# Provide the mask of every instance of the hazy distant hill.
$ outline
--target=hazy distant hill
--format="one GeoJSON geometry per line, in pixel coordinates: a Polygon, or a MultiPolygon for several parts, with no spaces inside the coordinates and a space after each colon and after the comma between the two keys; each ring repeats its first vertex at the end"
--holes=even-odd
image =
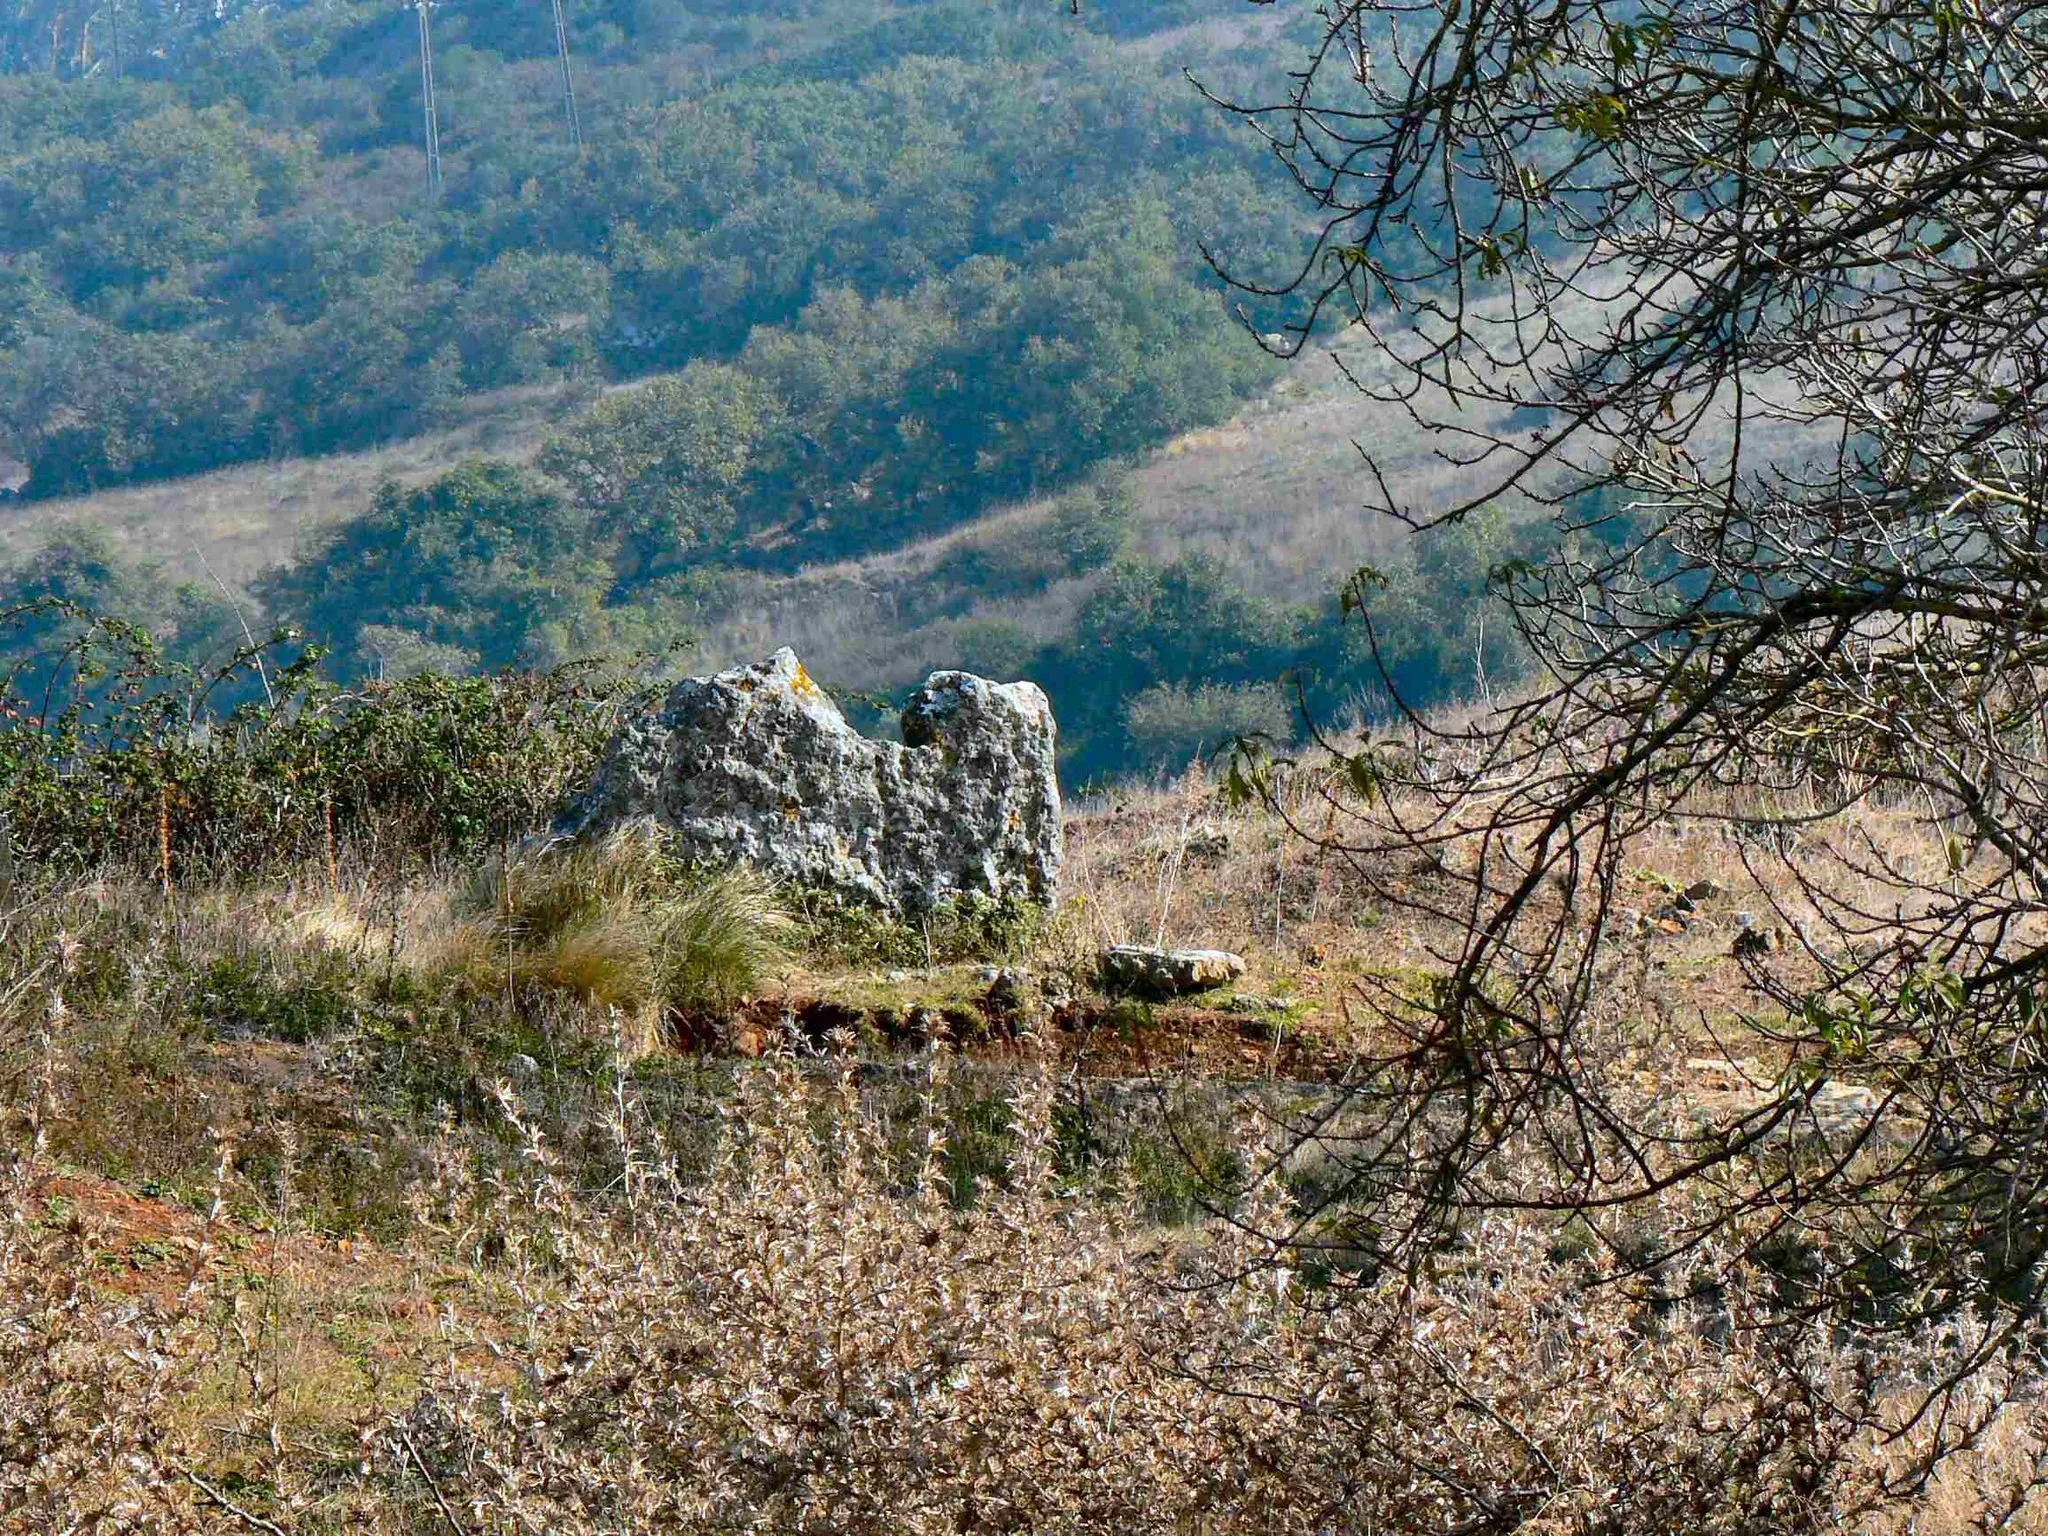
{"type": "Polygon", "coordinates": [[[1301,237],[1297,216],[1244,137],[1197,99],[1182,71],[1226,85],[1279,78],[1296,17],[1183,4],[886,4],[570,5],[573,134],[551,25],[452,3],[431,13],[441,184],[429,186],[417,17],[353,0],[133,14],[120,64],[60,6],[36,23],[63,43],[47,64],[1,27],[0,247],[0,448],[31,466],[27,495],[0,514],[15,595],[51,594],[139,616],[195,660],[252,624],[297,623],[343,676],[553,662],[692,642],[692,657],[719,661],[793,642],[826,680],[857,692],[895,691],[939,664],[1042,677],[1060,704],[1077,773],[1163,764],[1247,730],[1291,731],[1284,672],[1333,709],[1358,694],[1364,665],[1329,596],[1354,562],[1409,562],[1390,625],[1406,681],[1430,697],[1455,696],[1511,654],[1468,633],[1490,563],[1522,534],[1502,519],[1409,552],[1360,510],[1355,440],[1439,476],[1402,416],[1359,401],[1318,358],[1278,368],[1228,314],[1198,239],[1250,270],[1285,262],[1301,237]]]}

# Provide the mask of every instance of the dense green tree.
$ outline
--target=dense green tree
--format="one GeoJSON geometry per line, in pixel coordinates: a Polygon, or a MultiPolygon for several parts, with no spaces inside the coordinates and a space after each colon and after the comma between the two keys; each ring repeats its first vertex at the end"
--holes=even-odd
{"type": "Polygon", "coordinates": [[[618,549],[619,579],[629,587],[674,571],[693,558],[725,547],[735,532],[756,459],[777,430],[778,403],[771,391],[746,373],[723,365],[697,364],[679,374],[605,399],[574,430],[547,444],[538,462],[567,486],[578,505],[592,513],[595,529],[618,549]]]}
{"type": "Polygon", "coordinates": [[[15,407],[0,416],[32,467],[30,495],[82,493],[132,476],[138,464],[168,470],[204,468],[213,461],[223,441],[243,449],[253,445],[254,426],[239,359],[223,359],[202,340],[182,333],[131,335],[67,308],[44,315],[39,331],[0,355],[0,384],[15,407]]]}
{"type": "MultiPolygon", "coordinates": [[[[202,676],[229,664],[247,641],[237,611],[217,592],[175,579],[159,565],[127,556],[103,530],[69,525],[56,531],[43,545],[0,575],[8,595],[6,621],[0,624],[0,667],[13,694],[38,717],[52,717],[74,703],[87,680],[80,675],[74,648],[93,615],[112,615],[137,628],[162,658],[196,668],[202,676]]],[[[240,693],[232,683],[217,702],[230,705],[240,693]]]]}
{"type": "Polygon", "coordinates": [[[606,267],[586,257],[511,250],[474,274],[465,284],[452,314],[452,341],[461,354],[464,384],[478,389],[533,382],[556,373],[586,373],[597,361],[593,326],[606,311],[610,278],[606,267]]]}
{"type": "MultiPolygon", "coordinates": [[[[172,473],[265,452],[327,452],[430,426],[467,393],[603,366],[627,375],[737,355],[768,330],[804,331],[848,289],[900,325],[894,301],[942,311],[897,372],[845,393],[831,430],[854,433],[844,453],[789,481],[782,499],[840,513],[816,524],[885,538],[1074,470],[1211,414],[1251,377],[1223,311],[1204,297],[1197,234],[1263,250],[1248,231],[1285,226],[1249,216],[1245,151],[1169,69],[1103,43],[1093,13],[1080,20],[1019,3],[935,5],[885,17],[856,0],[783,7],[577,6],[575,46],[588,149],[569,145],[551,72],[548,17],[458,6],[436,13],[446,191],[427,198],[417,157],[421,102],[411,16],[368,0],[303,5],[123,6],[127,61],[120,71],[80,29],[105,27],[103,8],[37,0],[35,21],[0,19],[0,263],[36,262],[55,304],[1,349],[77,350],[72,307],[124,336],[176,335],[234,409],[175,390],[160,411],[125,410],[117,431],[74,431],[88,402],[120,394],[116,381],[82,379],[49,397],[31,360],[0,355],[0,409],[14,438],[55,461],[35,478],[38,492],[172,473]],[[50,42],[46,22],[58,25],[54,73],[5,76],[50,42]],[[845,517],[846,486],[870,488],[858,519],[845,517]]],[[[1118,36],[1148,24],[1136,11],[1114,19],[1118,36]]]]}
{"type": "Polygon", "coordinates": [[[1111,565],[1081,613],[1072,637],[1043,651],[1032,671],[1047,689],[1061,721],[1068,773],[1086,779],[1155,760],[1217,730],[1225,718],[1270,727],[1271,706],[1257,689],[1270,687],[1295,657],[1300,640],[1299,620],[1243,593],[1213,557],[1192,554],[1159,568],[1128,557],[1111,565]],[[1129,735],[1129,705],[1149,696],[1138,721],[1150,731],[1135,755],[1129,735]]]}
{"type": "Polygon", "coordinates": [[[438,356],[446,343],[446,315],[455,298],[451,284],[368,284],[328,307],[314,323],[282,337],[263,374],[264,413],[277,424],[279,445],[312,454],[359,447],[396,435],[436,426],[460,387],[459,354],[454,355],[455,378],[449,379],[450,356],[438,356]]]}
{"type": "Polygon", "coordinates": [[[1246,738],[1285,743],[1295,734],[1294,712],[1288,694],[1276,683],[1161,683],[1142,689],[1124,700],[1121,717],[1129,767],[1170,771],[1217,756],[1246,738]]]}
{"type": "Polygon", "coordinates": [[[0,251],[39,252],[54,283],[82,303],[109,290],[129,289],[223,255],[264,213],[288,202],[308,173],[309,146],[289,136],[259,130],[239,108],[170,106],[122,126],[107,138],[63,138],[16,157],[0,159],[0,251]]]}
{"type": "Polygon", "coordinates": [[[602,645],[605,635],[600,608],[612,576],[589,516],[555,485],[531,471],[502,462],[473,461],[416,490],[385,484],[367,515],[345,524],[290,570],[275,573],[261,587],[270,612],[303,625],[312,638],[334,645],[343,671],[372,674],[397,641],[435,649],[440,660],[458,652],[484,668],[547,663],[602,645]]]}
{"type": "Polygon", "coordinates": [[[270,316],[296,327],[315,321],[336,303],[380,286],[388,290],[411,285],[426,255],[426,232],[404,220],[377,221],[343,209],[315,207],[293,210],[274,219],[235,247],[212,271],[208,295],[232,313],[270,316]]]}
{"type": "Polygon", "coordinates": [[[1355,577],[1349,599],[1370,614],[1344,613],[1335,597],[1304,660],[1314,704],[1323,712],[1354,710],[1378,717],[1392,713],[1398,700],[1414,708],[1475,699],[1519,681],[1529,665],[1527,648],[1500,593],[1497,575],[1513,561],[1542,557],[1555,534],[1545,522],[1515,522],[1496,506],[1483,509],[1466,520],[1411,536],[1381,569],[1355,577]]]}

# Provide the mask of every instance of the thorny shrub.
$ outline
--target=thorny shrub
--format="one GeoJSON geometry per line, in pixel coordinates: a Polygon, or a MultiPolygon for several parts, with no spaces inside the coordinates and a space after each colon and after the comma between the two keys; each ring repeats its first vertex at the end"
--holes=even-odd
{"type": "Polygon", "coordinates": [[[1300,1285],[1289,1255],[1248,1234],[1285,1215],[1274,1191],[1246,1190],[1235,1216],[1169,1242],[1139,1220],[1129,1200],[1084,1195],[1063,1184],[1052,1155],[1053,1083],[1042,1073],[1021,1080],[1009,1174],[968,1210],[946,1198],[946,1126],[933,1114],[905,1164],[847,1068],[836,1093],[819,1091],[810,1064],[784,1058],[753,1074],[707,1174],[683,1178],[645,1127],[622,1071],[613,1115],[625,1176],[603,1199],[578,1192],[508,1090],[500,1093],[526,1154],[511,1176],[480,1176],[453,1136],[420,1200],[429,1260],[496,1304],[446,1311],[434,1365],[392,1410],[364,1412],[358,1459],[259,1424],[223,1427],[205,1384],[250,1371],[251,1332],[211,1325],[202,1285],[151,1301],[50,1262],[29,1195],[42,1156],[32,1142],[11,1165],[0,1262],[0,1533],[225,1531],[610,1535],[674,1530],[1507,1533],[1748,1533],[1886,1529],[1883,1510],[1930,1450],[1967,1448],[1994,1426],[2007,1460],[1987,1467],[1950,1530],[1999,1513],[2042,1452],[2034,1425],[1994,1373],[1980,1373],[1943,1419],[1900,1424],[1897,1405],[1969,1340],[1929,1337],[1878,1377],[1850,1340],[1754,1330],[1739,1293],[1654,1315],[1588,1258],[1560,1258],[1539,1229],[1493,1220],[1433,1274],[1381,1278],[1342,1296],[1300,1285]],[[253,1471],[232,1477],[216,1465],[228,1444],[253,1471]]]}
{"type": "Polygon", "coordinates": [[[199,1489],[188,1481],[160,1431],[174,1396],[194,1376],[190,1320],[145,1298],[95,1298],[39,1264],[18,1208],[0,1236],[0,1532],[7,1536],[40,1536],[52,1532],[134,1533],[202,1529],[194,1508],[199,1489]]]}
{"type": "Polygon", "coordinates": [[[46,1156],[43,1119],[51,1104],[52,1073],[47,1062],[25,1110],[27,1146],[0,1171],[0,1536],[40,1536],[49,1532],[89,1531],[102,1536],[202,1528],[192,1502],[201,1489],[164,1433],[176,1400],[196,1379],[198,1332],[189,1296],[167,1306],[156,1297],[97,1293],[85,1279],[54,1259],[45,1223],[33,1221],[31,1191],[46,1156]]]}
{"type": "Polygon", "coordinates": [[[828,1532],[1093,1531],[1775,1533],[1853,1528],[1913,1487],[1927,1452],[1966,1445],[2005,1408],[2000,1381],[1984,1375],[1937,1429],[1924,1422],[1889,1442],[1914,1371],[1936,1371],[1960,1341],[1930,1338],[1881,1380],[1859,1352],[1824,1334],[1756,1331],[1739,1292],[1653,1316],[1595,1259],[1560,1260],[1537,1228],[1494,1219],[1434,1275],[1384,1276],[1344,1296],[1299,1285],[1288,1254],[1252,1234],[1276,1226],[1282,1197],[1260,1189],[1190,1243],[1149,1235],[1128,1200],[1083,1200],[1062,1187],[1052,1159],[1053,1088],[1044,1074],[1025,1078],[1013,1102],[1018,1134],[1007,1180],[969,1211],[949,1204],[943,1182],[944,1124],[928,1122],[920,1168],[898,1167],[849,1067],[832,1096],[785,1060],[743,1094],[709,1178],[689,1183],[636,1131],[629,1097],[614,1121],[628,1168],[617,1207],[591,1205],[571,1188],[542,1137],[528,1132],[525,1176],[483,1188],[451,1159],[433,1196],[448,1243],[501,1274],[520,1299],[518,1326],[452,1334],[447,1367],[382,1434],[384,1475],[414,1500],[424,1491],[475,1532],[601,1533],[712,1528],[828,1532]]]}

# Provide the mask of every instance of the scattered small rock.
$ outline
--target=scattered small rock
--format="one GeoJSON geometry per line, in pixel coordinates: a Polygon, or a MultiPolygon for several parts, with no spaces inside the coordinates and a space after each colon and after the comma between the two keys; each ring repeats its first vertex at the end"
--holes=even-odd
{"type": "Polygon", "coordinates": [[[1878,1116],[1882,1102],[1877,1092],[1867,1086],[1829,1081],[1816,1088],[1809,1103],[1814,1119],[1822,1131],[1830,1135],[1852,1134],[1860,1131],[1878,1116]]]}
{"type": "Polygon", "coordinates": [[[532,1056],[522,1053],[515,1053],[505,1063],[508,1075],[521,1082],[529,1082],[539,1077],[541,1069],[538,1062],[532,1056]]]}
{"type": "Polygon", "coordinates": [[[1031,1000],[1030,976],[1028,972],[1018,968],[982,967],[982,979],[988,983],[983,998],[985,1010],[993,1017],[1012,1019],[1022,1016],[1031,1000]]]}
{"type": "Polygon", "coordinates": [[[1750,1091],[1769,1081],[1771,1074],[1754,1061],[1730,1058],[1698,1057],[1686,1059],[1685,1070],[1702,1087],[1714,1091],[1750,1091]]]}
{"type": "Polygon", "coordinates": [[[1681,896],[1688,901],[1694,903],[1721,898],[1729,893],[1727,888],[1711,878],[1705,878],[1685,887],[1681,896]]]}
{"type": "Polygon", "coordinates": [[[1785,929],[1777,926],[1765,927],[1753,924],[1740,929],[1735,936],[1729,952],[1737,958],[1749,958],[1771,953],[1782,953],[1788,948],[1789,940],[1785,929]]]}
{"type": "Polygon", "coordinates": [[[1233,982],[1245,974],[1246,962],[1238,955],[1217,949],[1171,950],[1125,944],[1105,951],[1101,963],[1102,979],[1111,989],[1158,996],[1174,996],[1214,989],[1233,982]]]}
{"type": "Polygon", "coordinates": [[[1657,910],[1647,921],[1646,927],[1648,932],[1664,936],[1675,936],[1687,932],[1692,925],[1691,906],[1675,902],[1657,910]]]}

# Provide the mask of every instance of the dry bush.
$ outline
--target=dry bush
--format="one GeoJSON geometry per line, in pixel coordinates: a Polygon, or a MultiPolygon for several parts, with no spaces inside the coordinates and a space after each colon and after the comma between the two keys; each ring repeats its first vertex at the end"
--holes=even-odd
{"type": "MultiPolygon", "coordinates": [[[[110,1090],[192,1073],[146,1023],[174,975],[240,943],[289,969],[293,944],[357,955],[365,976],[444,965],[451,925],[439,885],[339,902],[315,879],[305,892],[146,892],[107,882],[58,893],[35,923],[0,914],[0,1100],[22,1126],[0,1211],[0,1531],[355,1531],[370,1536],[695,1530],[1507,1533],[1607,1536],[1841,1530],[1919,1536],[2044,1526],[2025,1494],[2048,1451],[2024,1356],[1995,1357],[1917,1423],[1907,1417],[1985,1335],[1971,1322],[1889,1338],[1821,1326],[1760,1327],[1770,1280],[1730,1257],[1732,1233],[1655,1272],[1631,1270],[1655,1244],[1621,1224],[1468,1213],[1408,1271],[1353,1269],[1317,1243],[1372,1245],[1269,1187],[1228,1193],[1189,1177],[1228,1210],[1162,1233],[1111,1154],[1083,1180],[1065,1160],[1072,1120],[1043,1069],[1024,1071],[998,1135],[979,1109],[952,1122],[943,1054],[922,1107],[892,1061],[847,1068],[836,1093],[810,1058],[743,1067],[714,1151],[663,1143],[691,1131],[661,1107],[663,1064],[583,1078],[559,1116],[561,1156],[519,1108],[451,1123],[407,1258],[293,1270],[292,1228],[325,1153],[309,1132],[299,1169],[228,1175],[217,1262],[114,1273],[97,1241],[62,1227],[31,1191],[78,1124],[144,1117],[110,1090]],[[127,1076],[91,1075],[83,1045],[94,1029],[121,1043],[127,1076]],[[979,1199],[970,1204],[953,1165],[978,1134],[979,1199]],[[385,1317],[374,1351],[348,1315],[385,1317]],[[50,984],[71,999],[66,1028],[51,1023],[50,984]],[[1316,1219],[1292,1244],[1259,1238],[1316,1219]]],[[[1315,909],[1319,864],[1271,840],[1278,824],[1192,780],[1090,824],[1086,923],[1153,931],[1163,897],[1176,934],[1227,920],[1270,935],[1277,873],[1291,937],[1315,909]]],[[[676,914],[704,889],[627,840],[515,859],[469,898],[495,988],[509,937],[540,955],[578,931],[738,933],[753,926],[743,900],[691,922],[676,914]]],[[[200,1114],[296,1112],[270,1076],[230,1100],[195,1075],[174,1091],[200,1114]]],[[[1505,1139],[1489,1176],[1496,1191],[1541,1193],[1556,1164],[1539,1148],[1505,1139]]],[[[1612,1007],[1618,1074],[1667,1064],[1640,1052],[1634,995],[1612,1007]]],[[[1260,1167],[1272,1126],[1243,1125],[1234,1149],[1219,1120],[1217,1166],[1260,1167]]],[[[498,1000],[448,987],[464,1034],[486,1031],[498,1000]]],[[[1686,875],[1721,846],[1703,837],[1660,849],[1686,875]]],[[[409,993],[408,1059],[428,1053],[425,1003],[409,993]]],[[[343,1073],[354,1043],[326,1040],[303,1049],[343,1073]]],[[[275,1066],[278,1040],[249,1038],[233,1060],[275,1066]]],[[[1654,1220],[1682,1233],[1701,1211],[1669,1200],[1654,1220]]],[[[402,1150],[395,1123],[363,1139],[389,1160],[402,1150]]],[[[1295,1159],[1286,1172],[1306,1203],[1317,1178],[1295,1159]]],[[[1286,1107],[1298,1084],[1242,1100],[1286,1107]]],[[[1333,870],[1315,933],[1344,889],[1333,870]]]]}
{"type": "Polygon", "coordinates": [[[45,1262],[18,1177],[10,1178],[4,1226],[0,1226],[0,1534],[22,1536],[73,1530],[113,1533],[191,1528],[192,1488],[167,1464],[161,1431],[177,1392],[191,1381],[193,1336],[187,1320],[144,1299],[93,1297],[69,1274],[45,1262]]]}
{"type": "MultiPolygon", "coordinates": [[[[1847,1335],[1756,1330],[1741,1290],[1645,1304],[1614,1261],[1536,1223],[1490,1218],[1420,1271],[1318,1287],[1302,1254],[1254,1236],[1291,1218],[1277,1189],[1239,1190],[1227,1218],[1167,1236],[1143,1223],[1129,1194],[1072,1188],[1058,1168],[1054,1082],[1027,1070],[1012,1100],[1013,1154],[978,1206],[959,1209],[945,1171],[949,1129],[938,1109],[948,1058],[935,1054],[921,1137],[883,1119],[849,1065],[831,1093],[810,1063],[785,1058],[749,1075],[706,1173],[680,1174],[619,1076],[611,1128],[624,1175],[602,1192],[581,1191],[508,1093],[502,1100],[526,1154],[519,1173],[488,1176],[450,1124],[434,1184],[421,1191],[419,1255],[445,1323],[410,1341],[424,1383],[390,1412],[361,1407],[361,1442],[278,1423],[300,1315],[314,1295],[188,1283],[175,1295],[123,1294],[36,1214],[29,1192],[42,1159],[32,1142],[12,1167],[0,1248],[0,1533],[264,1531],[632,1533],[703,1528],[833,1532],[1100,1531],[1747,1533],[1882,1529],[1891,1493],[1909,1495],[1894,1529],[1959,1532],[2003,1505],[2041,1453],[2040,1426],[1992,1373],[1890,1444],[1877,1438],[1918,1400],[1912,1390],[1974,1342],[1953,1333],[1873,1350],[1847,1335]],[[1964,1447],[1983,1430],[1991,1449],[1949,1473],[1936,1522],[1912,1485],[1929,1452],[1964,1447]]],[[[282,1184],[269,1203],[272,1253],[292,1203],[282,1184]]],[[[1247,1121],[1239,1160],[1258,1161],[1247,1121]]]]}
{"type": "MultiPolygon", "coordinates": [[[[200,1530],[192,1499],[204,1491],[175,1445],[176,1404],[200,1376],[201,1339],[188,1300],[100,1292],[62,1250],[62,1236],[37,1216],[31,1192],[46,1163],[45,1117],[56,1109],[56,1062],[46,1026],[42,1067],[24,1104],[15,1105],[25,1145],[0,1164],[0,1536],[41,1536],[50,1532],[137,1533],[200,1530]]],[[[25,1001],[26,987],[15,985],[3,997],[9,1013],[25,1001]]]]}
{"type": "Polygon", "coordinates": [[[193,1375],[189,1330],[179,1318],[163,1318],[147,1300],[86,1300],[11,1251],[0,1255],[6,1288],[0,1292],[0,1532],[8,1536],[42,1536],[51,1532],[135,1533],[203,1529],[194,1506],[199,1492],[167,1453],[160,1433],[180,1387],[193,1375]]]}
{"type": "MultiPolygon", "coordinates": [[[[447,1371],[383,1432],[385,1475],[411,1498],[429,1494],[475,1531],[580,1533],[721,1528],[797,1531],[1789,1532],[1846,1529],[1885,1507],[1935,1442],[1949,1450],[2002,1411],[1988,1378],[1943,1428],[1880,1450],[1873,1439],[1910,1395],[1826,1335],[1753,1331],[1741,1294],[1648,1310],[1601,1260],[1560,1257],[1536,1226],[1493,1219],[1431,1273],[1380,1277],[1343,1294],[1304,1287],[1289,1255],[1246,1233],[1283,1219],[1279,1197],[1253,1190],[1237,1215],[1173,1246],[1147,1234],[1127,1203],[1083,1201],[1062,1190],[1052,1163],[1052,1088],[1043,1076],[1025,1078],[1014,1101],[1018,1142],[1007,1182],[975,1210],[953,1209],[940,1180],[944,1127],[930,1123],[922,1168],[897,1168],[850,1072],[830,1097],[787,1061],[754,1080],[706,1182],[685,1184],[655,1151],[630,1156],[621,1208],[596,1208],[573,1193],[536,1135],[523,1180],[482,1192],[452,1163],[437,1194],[450,1241],[501,1273],[520,1299],[515,1326],[453,1333],[447,1371]]],[[[1954,1340],[1891,1356],[1895,1372],[1936,1367],[1954,1340]]]]}

